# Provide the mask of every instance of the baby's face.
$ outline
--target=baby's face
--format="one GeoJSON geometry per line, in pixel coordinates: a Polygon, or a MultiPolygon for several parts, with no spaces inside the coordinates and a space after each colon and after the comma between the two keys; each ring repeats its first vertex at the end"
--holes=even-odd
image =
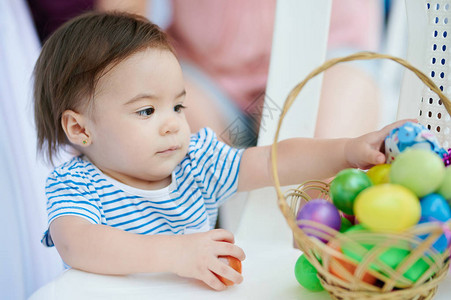
{"type": "Polygon", "coordinates": [[[104,173],[128,185],[145,189],[159,188],[168,184],[171,173],[184,157],[187,151],[190,135],[190,130],[185,117],[183,104],[185,96],[185,87],[181,69],[177,59],[169,50],[147,49],[131,56],[117,65],[100,79],[95,93],[93,111],[89,118],[89,127],[91,135],[91,145],[85,149],[88,156],[104,173]]]}

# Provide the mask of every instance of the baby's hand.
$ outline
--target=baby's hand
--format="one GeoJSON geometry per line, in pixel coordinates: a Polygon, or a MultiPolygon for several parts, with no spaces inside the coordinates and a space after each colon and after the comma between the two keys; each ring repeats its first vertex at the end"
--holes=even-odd
{"type": "Polygon", "coordinates": [[[380,150],[383,145],[386,136],[394,129],[409,121],[412,122],[417,122],[417,120],[409,119],[395,122],[385,127],[378,131],[372,132],[362,136],[348,140],[344,150],[346,159],[350,166],[356,168],[367,169],[374,165],[385,163],[385,155],[380,150]]]}
{"type": "Polygon", "coordinates": [[[242,275],[229,266],[218,258],[220,256],[231,256],[235,257],[241,261],[245,259],[244,251],[239,247],[234,244],[234,237],[231,232],[221,229],[217,229],[206,232],[191,234],[181,236],[180,248],[174,259],[174,272],[179,275],[185,277],[191,277],[201,280],[215,290],[224,290],[226,287],[215,274],[219,275],[237,284],[241,283],[243,279],[242,275]]]}

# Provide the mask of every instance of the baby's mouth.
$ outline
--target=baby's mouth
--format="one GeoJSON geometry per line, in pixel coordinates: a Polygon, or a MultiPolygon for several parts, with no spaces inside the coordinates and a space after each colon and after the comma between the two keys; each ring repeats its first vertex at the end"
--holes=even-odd
{"type": "Polygon", "coordinates": [[[172,146],[164,150],[156,152],[158,153],[156,154],[169,154],[174,152],[180,149],[180,146],[172,146]]]}

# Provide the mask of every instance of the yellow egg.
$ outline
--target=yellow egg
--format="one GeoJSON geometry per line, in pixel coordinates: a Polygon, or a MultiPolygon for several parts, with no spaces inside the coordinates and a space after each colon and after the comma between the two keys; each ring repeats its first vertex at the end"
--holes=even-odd
{"type": "Polygon", "coordinates": [[[374,185],[386,183],[389,183],[389,176],[391,164],[380,164],[374,166],[367,171],[367,175],[371,180],[374,185]]]}
{"type": "Polygon", "coordinates": [[[356,217],[363,226],[373,231],[384,232],[400,232],[414,225],[419,221],[421,213],[421,207],[418,197],[410,190],[400,185],[387,183],[373,186],[366,189],[359,194],[356,199],[354,205],[354,210],[356,217]]]}

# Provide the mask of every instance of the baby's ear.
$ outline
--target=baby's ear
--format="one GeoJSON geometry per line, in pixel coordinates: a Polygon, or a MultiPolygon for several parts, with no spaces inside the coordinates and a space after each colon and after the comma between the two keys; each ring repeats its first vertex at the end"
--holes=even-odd
{"type": "Polygon", "coordinates": [[[90,136],[89,132],[86,127],[86,118],[81,114],[77,113],[72,110],[67,110],[62,113],[61,124],[63,129],[68,139],[73,145],[82,146],[87,146],[91,143],[90,136]]]}

